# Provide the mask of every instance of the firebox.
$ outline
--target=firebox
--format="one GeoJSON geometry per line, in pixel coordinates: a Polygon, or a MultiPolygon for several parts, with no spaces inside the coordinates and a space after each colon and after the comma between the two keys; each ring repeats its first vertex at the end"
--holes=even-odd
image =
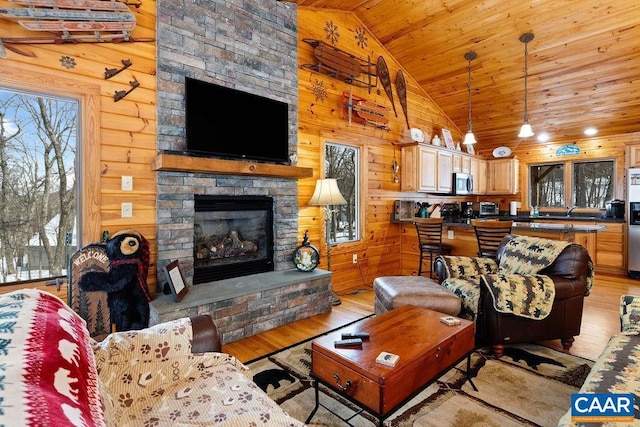
{"type": "Polygon", "coordinates": [[[273,224],[273,201],[272,197],[256,196],[221,196],[195,195],[194,246],[194,284],[202,283],[270,271],[274,271],[273,224]]]}

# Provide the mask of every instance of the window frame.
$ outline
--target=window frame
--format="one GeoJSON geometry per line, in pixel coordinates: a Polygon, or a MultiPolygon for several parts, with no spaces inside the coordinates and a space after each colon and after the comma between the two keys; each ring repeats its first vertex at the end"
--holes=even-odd
{"type": "MultiPolygon", "coordinates": [[[[574,198],[573,176],[574,174],[574,165],[578,163],[582,164],[587,163],[594,163],[611,161],[613,165],[614,178],[618,172],[618,160],[614,157],[594,157],[596,158],[582,159],[577,158],[564,160],[560,159],[553,161],[528,163],[526,171],[527,189],[526,198],[527,196],[527,206],[532,207],[532,194],[531,167],[543,165],[562,164],[564,169],[564,191],[565,201],[567,205],[571,205],[574,198]]],[[[558,211],[566,212],[566,207],[560,208],[550,208],[545,208],[551,212],[558,211]]],[[[618,191],[618,183],[615,177],[613,181],[614,189],[614,198],[618,191]]],[[[604,208],[598,208],[578,207],[579,209],[600,210],[604,208]]]]}
{"type": "Polygon", "coordinates": [[[356,207],[357,225],[357,238],[353,240],[340,242],[340,241],[329,242],[332,247],[340,246],[345,247],[360,245],[363,239],[365,223],[364,218],[366,207],[364,204],[366,199],[366,189],[365,185],[366,181],[366,169],[363,163],[367,156],[366,145],[353,141],[346,141],[345,138],[335,137],[323,138],[321,142],[321,152],[322,154],[320,176],[324,178],[333,178],[326,176],[326,150],[328,144],[351,147],[358,151],[358,160],[356,182],[357,189],[356,202],[359,205],[356,207]]]}
{"type": "MultiPolygon", "coordinates": [[[[79,128],[77,132],[78,138],[76,161],[78,185],[78,231],[77,242],[79,248],[91,242],[96,236],[100,236],[101,222],[100,210],[101,206],[100,147],[100,115],[101,95],[99,85],[44,74],[25,64],[17,66],[7,62],[0,62],[0,85],[8,89],[14,88],[18,91],[29,93],[39,93],[74,99],[78,101],[79,111],[79,128]]],[[[51,278],[34,281],[44,283],[51,278]]],[[[10,285],[24,282],[12,282],[4,285],[10,285]]]]}

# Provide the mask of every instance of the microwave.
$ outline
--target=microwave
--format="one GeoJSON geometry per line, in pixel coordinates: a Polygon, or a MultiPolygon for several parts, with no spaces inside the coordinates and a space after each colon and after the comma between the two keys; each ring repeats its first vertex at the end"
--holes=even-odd
{"type": "Polygon", "coordinates": [[[483,217],[484,216],[499,216],[499,207],[498,203],[492,202],[480,202],[479,207],[479,216],[483,217]]]}
{"type": "Polygon", "coordinates": [[[453,181],[452,186],[454,195],[466,195],[473,194],[473,179],[472,175],[465,173],[453,173],[453,181]]]}

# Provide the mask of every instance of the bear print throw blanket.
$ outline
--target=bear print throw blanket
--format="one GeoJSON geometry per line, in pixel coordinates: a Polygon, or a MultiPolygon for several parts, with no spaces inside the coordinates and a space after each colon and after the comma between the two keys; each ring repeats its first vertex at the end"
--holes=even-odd
{"type": "MultiPolygon", "coordinates": [[[[550,277],[537,274],[553,263],[557,257],[566,247],[576,243],[526,236],[517,236],[507,243],[499,265],[498,273],[482,276],[482,280],[493,298],[495,309],[499,312],[512,314],[523,317],[534,319],[544,319],[552,309],[555,295],[555,285],[550,277]]],[[[593,277],[593,269],[591,264],[588,272],[587,296],[592,285],[593,277]]]]}

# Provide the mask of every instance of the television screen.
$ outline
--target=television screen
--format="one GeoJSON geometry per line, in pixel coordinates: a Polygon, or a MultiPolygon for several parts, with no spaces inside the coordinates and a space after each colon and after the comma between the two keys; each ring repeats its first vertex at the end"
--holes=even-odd
{"type": "Polygon", "coordinates": [[[187,77],[185,90],[186,136],[187,151],[196,155],[208,155],[221,158],[253,160],[289,164],[288,137],[288,104],[283,102],[187,77]]]}

